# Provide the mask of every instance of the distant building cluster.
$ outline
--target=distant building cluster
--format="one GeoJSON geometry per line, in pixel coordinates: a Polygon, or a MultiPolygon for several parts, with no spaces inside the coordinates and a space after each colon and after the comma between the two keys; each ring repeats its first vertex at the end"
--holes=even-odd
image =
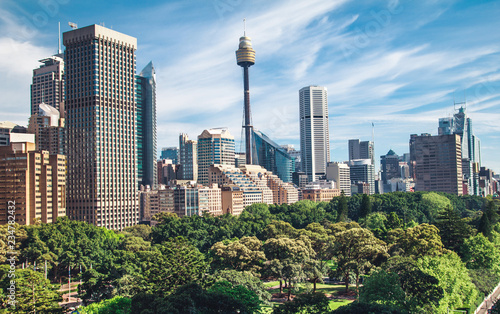
{"type": "Polygon", "coordinates": [[[40,60],[41,66],[33,70],[29,124],[25,127],[6,121],[0,123],[0,198],[5,206],[0,212],[0,225],[8,222],[7,204],[15,203],[15,222],[28,225],[40,222],[50,223],[63,216],[111,229],[119,230],[140,223],[154,223],[154,216],[163,212],[174,213],[179,216],[241,214],[245,207],[256,203],[275,204],[292,204],[300,200],[327,201],[340,195],[369,194],[393,192],[438,191],[462,195],[498,196],[500,177],[491,170],[481,165],[480,140],[474,135],[464,102],[452,117],[439,119],[438,135],[410,135],[409,152],[398,156],[392,149],[380,157],[380,171],[375,170],[374,141],[348,140],[348,161],[331,161],[327,89],[321,86],[306,86],[298,91],[300,150],[290,145],[280,145],[252,125],[250,111],[249,67],[255,64],[255,54],[249,36],[241,36],[236,56],[237,64],[243,68],[244,152],[235,151],[235,139],[227,128],[207,128],[193,140],[185,133],[180,133],[178,146],[162,148],[157,160],[156,75],[152,61],[136,75],[136,59],[137,39],[99,25],[92,25],[63,33],[64,52],[40,60]]]}

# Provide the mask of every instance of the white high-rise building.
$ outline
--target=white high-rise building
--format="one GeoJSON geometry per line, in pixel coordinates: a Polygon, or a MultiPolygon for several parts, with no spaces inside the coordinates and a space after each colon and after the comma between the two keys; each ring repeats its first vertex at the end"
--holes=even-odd
{"type": "Polygon", "coordinates": [[[327,88],[318,86],[309,86],[300,89],[299,93],[300,115],[300,130],[301,162],[302,169],[306,174],[310,182],[318,180],[321,177],[325,176],[327,164],[330,160],[329,129],[328,116],[327,88]]]}
{"type": "Polygon", "coordinates": [[[67,209],[71,219],[81,220],[95,225],[118,230],[137,224],[139,220],[137,154],[137,118],[137,108],[135,96],[135,80],[137,39],[110,29],[97,25],[92,25],[63,33],[63,40],[66,50],[65,54],[66,68],[66,116],[67,138],[68,182],[67,209]]]}

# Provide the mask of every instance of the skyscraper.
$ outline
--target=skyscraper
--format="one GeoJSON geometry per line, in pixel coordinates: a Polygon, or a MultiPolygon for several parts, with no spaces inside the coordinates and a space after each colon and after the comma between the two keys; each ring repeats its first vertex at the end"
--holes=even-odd
{"type": "Polygon", "coordinates": [[[251,38],[246,36],[246,30],[243,37],[240,37],[239,44],[239,48],[236,52],[237,64],[243,68],[244,72],[244,122],[245,136],[246,158],[246,164],[252,164],[252,133],[250,103],[249,80],[248,68],[254,64],[255,64],[255,51],[252,47],[251,42],[251,38]]]}
{"type": "Polygon", "coordinates": [[[156,189],[157,185],[157,170],[156,161],[157,147],[156,124],[156,77],[154,68],[151,61],[141,72],[136,78],[137,126],[137,141],[138,163],[138,177],[139,185],[149,185],[152,189],[156,189]]]}
{"type": "Polygon", "coordinates": [[[351,184],[356,185],[360,183],[362,184],[366,184],[370,187],[368,188],[369,194],[375,194],[375,186],[374,167],[370,159],[354,159],[349,161],[350,175],[351,184]]]}
{"type": "Polygon", "coordinates": [[[453,117],[441,118],[439,120],[438,134],[443,135],[458,134],[461,139],[462,163],[462,171],[464,183],[467,189],[464,194],[479,195],[479,177],[478,172],[481,166],[480,155],[480,140],[473,134],[472,127],[472,123],[471,118],[467,117],[465,103],[457,103],[454,105],[461,105],[453,117]]]}
{"type": "Polygon", "coordinates": [[[361,141],[358,139],[350,139],[348,143],[349,145],[349,160],[360,159],[370,159],[373,165],[375,166],[374,151],[374,146],[372,141],[361,141]]]}
{"type": "Polygon", "coordinates": [[[65,65],[62,55],[55,55],[38,61],[44,64],[38,68],[33,70],[33,75],[31,89],[31,115],[38,114],[39,106],[42,102],[54,108],[60,112],[62,118],[66,117],[65,116],[64,95],[65,65]]]}
{"type": "Polygon", "coordinates": [[[179,178],[182,180],[187,180],[198,181],[198,160],[197,141],[189,140],[188,135],[186,134],[179,134],[179,164],[181,165],[179,178]]]}
{"type": "Polygon", "coordinates": [[[388,153],[385,155],[380,156],[381,177],[383,184],[387,184],[389,179],[396,178],[402,178],[401,174],[399,157],[391,148],[388,153]]]}
{"type": "Polygon", "coordinates": [[[35,144],[30,142],[13,142],[8,146],[0,147],[0,201],[5,208],[0,216],[0,225],[8,224],[7,204],[15,206],[15,222],[24,225],[33,225],[38,220],[44,223],[51,223],[56,221],[58,217],[66,217],[66,159],[65,155],[50,154],[46,151],[35,151],[35,144]]]}
{"type": "Polygon", "coordinates": [[[288,154],[286,150],[277,144],[260,131],[253,129],[253,137],[255,144],[256,155],[253,161],[257,164],[276,175],[284,182],[292,182],[292,174],[295,170],[294,159],[288,154]]]}
{"type": "Polygon", "coordinates": [[[162,149],[160,158],[163,159],[168,159],[172,160],[172,163],[175,164],[179,164],[179,155],[180,153],[178,148],[176,147],[164,147],[162,149]]]}
{"type": "Polygon", "coordinates": [[[234,155],[235,148],[234,147],[234,138],[226,128],[217,128],[215,129],[204,130],[198,137],[198,144],[197,148],[198,156],[198,183],[208,186],[209,182],[208,171],[210,166],[216,164],[234,166],[235,162],[234,155]]]}
{"type": "Polygon", "coordinates": [[[135,52],[138,43],[135,38],[98,25],[93,25],[63,33],[63,40],[66,50],[65,54],[66,66],[66,99],[68,167],[68,213],[70,218],[113,229],[120,229],[137,224],[139,220],[136,134],[135,71],[136,67],[135,52]]]}
{"type": "Polygon", "coordinates": [[[326,166],[330,159],[329,131],[328,114],[327,91],[326,87],[314,86],[303,87],[299,92],[300,122],[300,130],[301,160],[302,171],[306,173],[309,181],[315,181],[326,174],[326,166]]]}
{"type": "Polygon", "coordinates": [[[462,174],[461,141],[460,136],[456,134],[450,135],[431,136],[428,134],[423,134],[420,136],[412,135],[410,143],[410,154],[415,156],[415,191],[433,191],[449,193],[459,195],[463,195],[462,174]]]}
{"type": "Polygon", "coordinates": [[[28,132],[35,134],[35,138],[36,150],[42,150],[49,151],[50,154],[55,154],[66,155],[66,143],[65,120],[64,118],[60,118],[60,114],[58,110],[53,107],[43,103],[39,105],[39,111],[31,116],[29,121],[28,132]]]}

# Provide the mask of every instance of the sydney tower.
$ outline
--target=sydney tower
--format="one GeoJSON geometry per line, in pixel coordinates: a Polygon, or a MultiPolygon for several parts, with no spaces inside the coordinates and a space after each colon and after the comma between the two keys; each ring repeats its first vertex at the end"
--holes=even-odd
{"type": "Polygon", "coordinates": [[[255,51],[252,47],[251,42],[251,38],[246,36],[246,32],[244,32],[244,36],[239,38],[239,48],[236,52],[237,64],[243,68],[244,72],[244,126],[245,131],[246,159],[246,164],[252,164],[252,146],[251,139],[252,129],[251,120],[250,103],[249,80],[248,68],[255,63],[255,51]]]}

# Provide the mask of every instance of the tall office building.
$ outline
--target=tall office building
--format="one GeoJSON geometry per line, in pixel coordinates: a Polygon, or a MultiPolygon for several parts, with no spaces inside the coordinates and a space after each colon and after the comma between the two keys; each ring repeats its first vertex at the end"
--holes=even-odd
{"type": "Polygon", "coordinates": [[[95,225],[118,230],[137,224],[139,220],[136,131],[135,71],[136,67],[135,51],[137,46],[137,39],[98,25],[92,25],[64,33],[63,40],[65,46],[66,76],[66,115],[68,162],[68,213],[71,219],[81,220],[95,225]]]}
{"type": "Polygon", "coordinates": [[[179,164],[179,156],[180,152],[178,148],[176,147],[163,147],[161,153],[160,158],[163,159],[168,159],[172,160],[172,163],[175,164],[179,164]]]}
{"type": "Polygon", "coordinates": [[[361,184],[359,183],[368,185],[369,194],[375,194],[375,179],[374,174],[375,172],[374,167],[370,159],[354,159],[349,161],[350,175],[351,184],[354,185],[361,184]]]}
{"type": "Polygon", "coordinates": [[[288,154],[286,150],[277,144],[264,134],[262,132],[252,129],[253,137],[255,144],[256,155],[253,159],[254,164],[258,164],[279,177],[284,182],[292,182],[292,174],[295,170],[294,159],[288,154]]]}
{"type": "Polygon", "coordinates": [[[300,89],[299,94],[300,116],[300,132],[301,158],[301,167],[308,177],[309,182],[314,181],[326,175],[326,166],[330,159],[329,129],[328,116],[327,88],[318,86],[310,86],[300,89]]]}
{"type": "Polygon", "coordinates": [[[380,156],[381,177],[383,184],[387,184],[390,179],[395,178],[401,178],[400,158],[391,148],[388,153],[385,155],[380,156]]]}
{"type": "Polygon", "coordinates": [[[35,137],[36,150],[42,150],[49,151],[50,154],[55,154],[66,155],[66,143],[65,120],[64,118],[60,118],[60,114],[58,110],[53,107],[43,103],[38,106],[39,108],[38,113],[32,114],[29,121],[28,132],[33,133],[35,137]]]}
{"type": "Polygon", "coordinates": [[[35,151],[35,144],[31,142],[13,142],[8,146],[0,147],[0,202],[4,205],[4,209],[0,213],[0,226],[9,223],[7,205],[13,203],[15,210],[15,221],[22,225],[31,225],[37,222],[50,223],[55,222],[57,218],[66,216],[66,157],[62,155],[50,154],[46,151],[35,151]]]}
{"type": "Polygon", "coordinates": [[[439,121],[438,135],[445,135],[456,134],[460,136],[461,140],[462,171],[465,189],[464,194],[479,195],[479,176],[478,172],[481,166],[480,155],[480,140],[473,134],[472,127],[472,122],[466,113],[465,103],[457,103],[454,105],[461,105],[453,117],[440,118],[439,121]]]}
{"type": "Polygon", "coordinates": [[[154,68],[151,61],[136,77],[137,127],[137,142],[138,164],[138,177],[139,185],[149,186],[156,190],[157,184],[157,170],[156,161],[157,147],[156,124],[156,77],[154,68]]]}
{"type": "Polygon", "coordinates": [[[351,196],[351,185],[350,168],[347,163],[331,162],[327,163],[327,170],[326,179],[329,181],[334,181],[336,184],[336,188],[344,192],[346,196],[351,196]]]}
{"type": "Polygon", "coordinates": [[[33,76],[31,88],[31,115],[38,114],[39,112],[39,104],[44,103],[54,108],[60,112],[61,118],[65,117],[64,95],[65,65],[62,55],[55,55],[38,61],[44,63],[38,68],[33,70],[33,76]]]}
{"type": "Polygon", "coordinates": [[[189,140],[188,135],[186,134],[179,134],[179,160],[180,168],[179,179],[184,180],[198,181],[198,160],[197,141],[189,140]]]}
{"type": "Polygon", "coordinates": [[[410,154],[415,158],[414,162],[415,166],[415,191],[432,191],[449,193],[459,195],[463,194],[462,176],[461,139],[458,134],[448,135],[431,136],[428,134],[423,134],[420,136],[412,135],[410,143],[410,154]]]}
{"type": "Polygon", "coordinates": [[[350,139],[348,143],[349,145],[349,160],[360,159],[371,159],[372,165],[376,166],[375,165],[374,146],[372,141],[361,141],[358,139],[350,139]]]}
{"type": "Polygon", "coordinates": [[[209,182],[208,171],[211,165],[217,164],[235,166],[235,161],[234,157],[235,149],[234,138],[226,128],[217,128],[215,129],[204,130],[201,135],[198,136],[198,145],[197,149],[198,155],[198,183],[208,186],[209,182]]]}

